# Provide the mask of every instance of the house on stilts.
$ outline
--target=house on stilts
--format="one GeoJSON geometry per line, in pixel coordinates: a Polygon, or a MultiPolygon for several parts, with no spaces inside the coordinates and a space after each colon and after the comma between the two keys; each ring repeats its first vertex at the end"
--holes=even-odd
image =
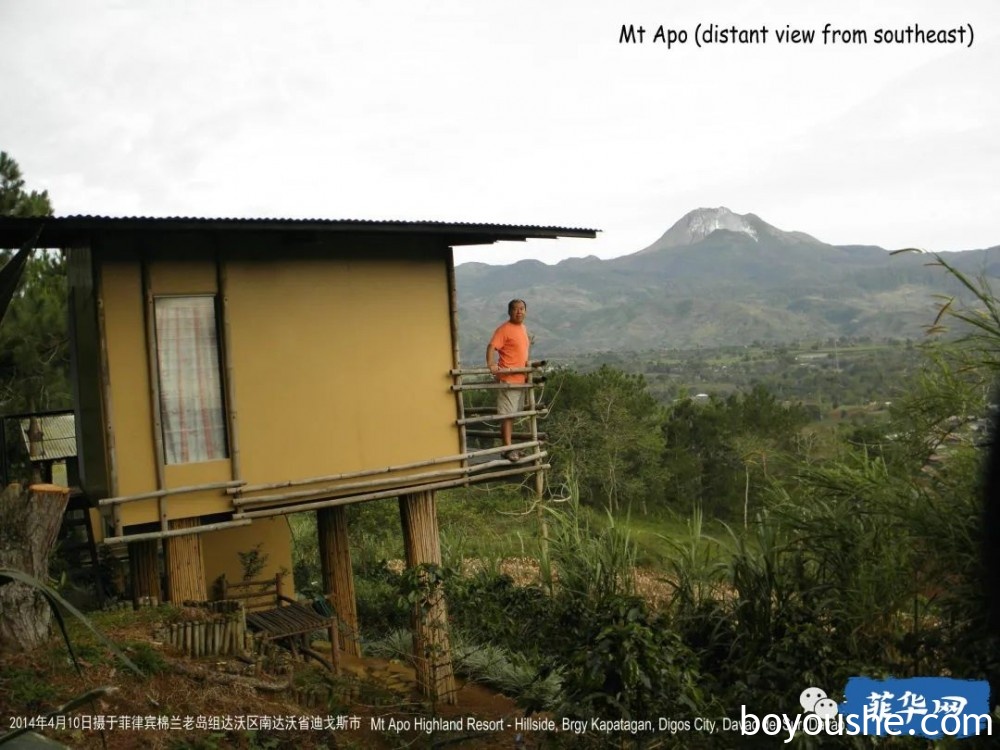
{"type": "MultiPolygon", "coordinates": [[[[80,490],[91,508],[101,511],[100,543],[127,547],[133,595],[177,602],[209,599],[216,579],[241,580],[240,552],[259,547],[268,557],[264,577],[292,568],[288,513],[316,512],[325,592],[339,621],[343,650],[360,652],[346,510],[347,504],[398,498],[408,566],[441,561],[434,491],[445,488],[540,473],[547,467],[533,418],[540,412],[530,397],[524,415],[532,426],[517,464],[500,458],[501,447],[470,450],[466,431],[492,418],[489,414],[465,412],[463,393],[477,368],[462,369],[459,357],[453,247],[540,238],[595,237],[592,229],[435,222],[69,216],[38,218],[0,218],[0,247],[15,248],[34,238],[35,247],[63,249],[68,255],[69,312],[80,490]]],[[[447,641],[437,643],[435,663],[420,661],[440,633],[419,631],[415,633],[420,681],[429,695],[448,696],[453,685],[447,641]]]]}

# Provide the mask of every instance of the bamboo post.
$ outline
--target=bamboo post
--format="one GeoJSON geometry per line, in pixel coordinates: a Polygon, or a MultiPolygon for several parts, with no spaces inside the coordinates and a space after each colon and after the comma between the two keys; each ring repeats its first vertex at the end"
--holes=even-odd
{"type": "MultiPolygon", "coordinates": [[[[146,349],[150,406],[153,419],[152,424],[157,490],[165,490],[165,458],[163,440],[158,358],[156,348],[155,302],[151,286],[149,265],[148,261],[144,260],[141,263],[142,290],[145,306],[145,343],[146,349]]],[[[161,496],[157,502],[160,529],[165,532],[168,528],[168,519],[165,499],[161,496]]]]}
{"type": "MultiPolygon", "coordinates": [[[[528,410],[534,414],[530,418],[530,425],[531,441],[537,443],[538,441],[537,415],[535,389],[532,387],[527,391],[528,401],[528,410]]],[[[540,457],[535,463],[538,469],[535,473],[535,484],[536,494],[539,504],[542,500],[544,488],[544,474],[541,468],[542,462],[540,457]]],[[[533,373],[527,374],[529,386],[532,384],[533,373]]]]}
{"type": "MultiPolygon", "coordinates": [[[[167,538],[164,542],[168,595],[169,600],[177,605],[187,599],[202,601],[207,599],[204,569],[200,537],[197,533],[167,538]]],[[[172,530],[196,527],[200,525],[200,519],[196,517],[171,521],[172,530]]]]}
{"type": "Polygon", "coordinates": [[[143,597],[155,597],[162,600],[158,558],[159,546],[155,540],[149,540],[127,544],[129,561],[133,603],[138,608],[143,597]]]}
{"type": "Polygon", "coordinates": [[[231,475],[234,480],[240,480],[242,476],[234,376],[228,290],[229,291],[227,268],[223,259],[217,257],[217,285],[221,301],[220,312],[222,320],[219,327],[222,345],[220,351],[223,362],[225,396],[229,422],[227,430],[230,450],[231,475]]]}
{"type": "MultiPolygon", "coordinates": [[[[423,607],[416,606],[412,615],[414,651],[417,680],[421,692],[432,700],[450,704],[457,702],[448,630],[446,603],[441,589],[436,587],[423,607]]],[[[424,563],[441,564],[440,542],[434,492],[425,491],[401,496],[399,502],[407,565],[412,568],[424,563]]]]}
{"type": "MultiPolygon", "coordinates": [[[[549,543],[547,521],[543,504],[544,498],[544,473],[541,457],[535,463],[537,468],[534,477],[538,520],[541,537],[540,541],[542,561],[548,563],[549,543]]],[[[531,440],[537,442],[539,438],[537,423],[537,407],[535,391],[532,387],[528,392],[528,410],[534,413],[530,418],[530,426],[531,440]]],[[[532,382],[533,374],[528,374],[529,382],[532,382]]]]}
{"type": "Polygon", "coordinates": [[[355,656],[361,656],[356,598],[349,543],[346,506],[321,509],[317,511],[317,525],[319,540],[319,552],[322,572],[323,590],[332,603],[338,622],[343,625],[342,645],[335,629],[331,629],[331,662],[338,664],[337,648],[341,644],[345,653],[355,656]]]}
{"type": "MultiPolygon", "coordinates": [[[[449,313],[450,331],[452,343],[452,354],[454,379],[456,402],[456,410],[459,427],[459,453],[467,454],[467,439],[465,427],[461,422],[465,417],[464,395],[461,388],[462,382],[460,355],[458,320],[458,307],[453,249],[449,247],[447,251],[446,265],[449,300],[449,313]]],[[[462,466],[468,466],[468,460],[463,458],[462,466]]]]}
{"type": "MultiPolygon", "coordinates": [[[[101,404],[105,435],[105,447],[108,469],[108,492],[114,495],[118,495],[118,479],[117,458],[114,425],[114,412],[112,402],[110,382],[110,370],[105,313],[103,282],[103,274],[99,262],[95,267],[94,279],[98,326],[98,333],[100,353],[100,380],[101,404]]],[[[120,509],[115,507],[111,510],[116,535],[120,536],[124,533],[120,509]]]]}

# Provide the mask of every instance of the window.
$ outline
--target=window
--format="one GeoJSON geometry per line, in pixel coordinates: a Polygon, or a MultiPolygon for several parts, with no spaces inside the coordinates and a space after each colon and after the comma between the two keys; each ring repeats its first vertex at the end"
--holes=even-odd
{"type": "Polygon", "coordinates": [[[157,297],[154,302],[161,417],[165,464],[201,462],[227,458],[225,415],[219,357],[215,298],[211,296],[157,297]]]}

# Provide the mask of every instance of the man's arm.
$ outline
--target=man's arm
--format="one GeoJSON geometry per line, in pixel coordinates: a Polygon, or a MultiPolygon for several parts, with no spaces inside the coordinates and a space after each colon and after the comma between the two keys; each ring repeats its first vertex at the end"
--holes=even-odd
{"type": "Polygon", "coordinates": [[[486,366],[494,376],[497,376],[498,370],[498,365],[494,363],[494,352],[496,351],[491,342],[491,343],[487,345],[486,352],[486,366]]]}

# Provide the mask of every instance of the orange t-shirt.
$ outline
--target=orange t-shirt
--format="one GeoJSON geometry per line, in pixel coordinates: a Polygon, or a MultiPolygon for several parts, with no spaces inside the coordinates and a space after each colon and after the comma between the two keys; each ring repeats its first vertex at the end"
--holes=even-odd
{"type": "MultiPolygon", "coordinates": [[[[499,353],[498,367],[503,368],[519,368],[528,366],[529,339],[526,327],[522,324],[515,324],[508,321],[499,326],[496,330],[489,345],[499,353]]],[[[527,374],[519,373],[500,375],[500,381],[510,383],[527,383],[527,374]]]]}

